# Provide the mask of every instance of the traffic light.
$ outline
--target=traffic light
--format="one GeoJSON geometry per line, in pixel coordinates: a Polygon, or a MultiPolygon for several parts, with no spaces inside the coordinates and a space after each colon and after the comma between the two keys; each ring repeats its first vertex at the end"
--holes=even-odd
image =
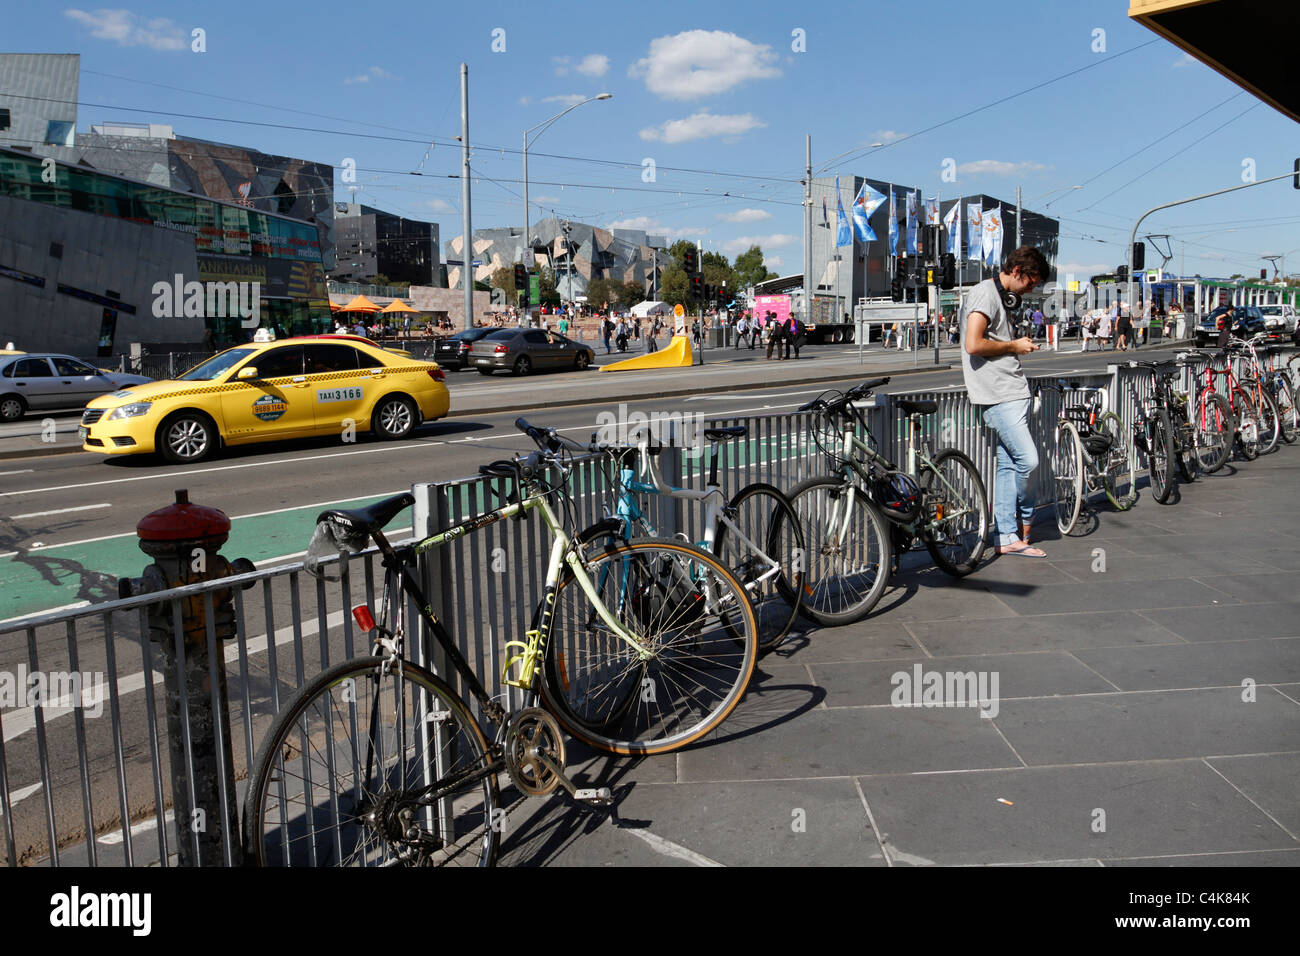
{"type": "Polygon", "coordinates": [[[703,284],[702,277],[697,274],[690,276],[690,294],[693,300],[698,300],[702,299],[703,293],[703,284]]]}
{"type": "Polygon", "coordinates": [[[899,257],[897,259],[894,274],[891,285],[891,299],[895,302],[902,302],[904,299],[904,283],[906,264],[906,257],[899,257]]]}
{"type": "Polygon", "coordinates": [[[1132,253],[1133,268],[1135,272],[1144,269],[1145,253],[1145,246],[1143,242],[1134,242],[1132,253]]]}
{"type": "Polygon", "coordinates": [[[526,268],[523,264],[516,264],[514,267],[514,281],[515,289],[517,290],[526,288],[528,280],[526,268]]]}
{"type": "Polygon", "coordinates": [[[1116,270],[1116,276],[1118,280],[1127,280],[1128,276],[1128,265],[1119,265],[1116,270]]]}
{"type": "Polygon", "coordinates": [[[1267,269],[1262,268],[1260,271],[1260,280],[1267,280],[1267,269]]]}
{"type": "Polygon", "coordinates": [[[940,258],[940,287],[944,290],[949,290],[954,288],[956,280],[956,271],[955,254],[951,253],[943,253],[940,258]]]}
{"type": "Polygon", "coordinates": [[[684,258],[684,270],[689,275],[695,275],[698,271],[698,252],[694,247],[690,247],[685,251],[684,258]]]}

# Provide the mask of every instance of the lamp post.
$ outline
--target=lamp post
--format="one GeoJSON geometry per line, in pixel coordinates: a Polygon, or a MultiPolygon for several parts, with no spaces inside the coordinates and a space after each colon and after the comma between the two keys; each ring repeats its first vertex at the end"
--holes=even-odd
{"type": "MultiPolygon", "coordinates": [[[[592,101],[610,99],[612,94],[603,92],[573,105],[539,124],[525,131],[523,135],[523,189],[524,223],[523,239],[526,257],[531,252],[530,223],[530,213],[528,197],[528,150],[530,143],[530,135],[536,133],[531,137],[533,141],[561,117],[575,109],[592,101]]],[[[524,265],[530,272],[533,263],[525,258],[524,265]]]]}

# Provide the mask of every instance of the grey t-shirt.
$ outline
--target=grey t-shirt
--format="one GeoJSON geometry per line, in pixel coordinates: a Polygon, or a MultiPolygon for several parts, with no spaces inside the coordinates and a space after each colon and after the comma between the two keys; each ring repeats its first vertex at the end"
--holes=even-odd
{"type": "Polygon", "coordinates": [[[991,278],[975,286],[969,295],[961,325],[962,361],[964,380],[972,404],[991,405],[1009,401],[1029,398],[1029,388],[1018,356],[1010,354],[989,358],[969,355],[964,346],[969,315],[977,311],[989,317],[985,337],[997,341],[1012,341],[1013,335],[1008,316],[991,278]]]}

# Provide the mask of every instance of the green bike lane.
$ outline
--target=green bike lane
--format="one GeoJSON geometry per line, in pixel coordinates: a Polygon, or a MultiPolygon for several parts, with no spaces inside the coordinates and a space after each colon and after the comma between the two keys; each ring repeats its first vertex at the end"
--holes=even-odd
{"type": "MultiPolygon", "coordinates": [[[[0,621],[86,602],[97,603],[118,598],[117,578],[138,576],[151,559],[140,550],[135,532],[128,532],[95,540],[71,542],[26,550],[0,557],[0,621]]],[[[296,555],[304,552],[313,532],[316,515],[325,508],[353,508],[367,505],[407,489],[397,488],[381,494],[243,515],[231,515],[231,536],[220,552],[230,558],[245,557],[258,564],[269,559],[296,555]]]]}

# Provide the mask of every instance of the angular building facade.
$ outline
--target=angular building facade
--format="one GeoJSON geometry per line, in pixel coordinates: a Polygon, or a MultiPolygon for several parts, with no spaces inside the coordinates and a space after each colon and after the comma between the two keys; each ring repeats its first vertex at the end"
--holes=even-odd
{"type": "Polygon", "coordinates": [[[386,276],[392,283],[409,283],[422,286],[439,286],[441,274],[439,224],[396,216],[363,204],[337,203],[335,209],[335,265],[330,278],[346,282],[363,282],[376,275],[386,276]]]}

